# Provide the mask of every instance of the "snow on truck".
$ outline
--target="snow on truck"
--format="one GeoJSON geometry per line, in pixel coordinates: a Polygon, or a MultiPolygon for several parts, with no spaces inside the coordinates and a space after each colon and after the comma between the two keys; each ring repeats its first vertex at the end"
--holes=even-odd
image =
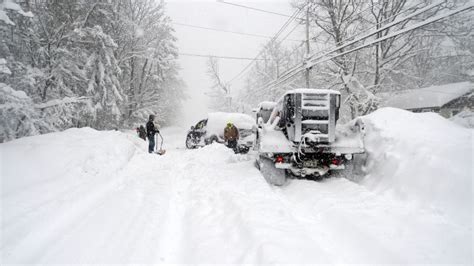
{"type": "Polygon", "coordinates": [[[270,117],[271,113],[276,105],[276,102],[266,101],[264,101],[259,104],[257,108],[253,109],[253,113],[254,111],[256,114],[256,122],[257,124],[260,117],[262,118],[264,123],[266,123],[270,117]]]}
{"type": "Polygon", "coordinates": [[[311,89],[295,89],[287,92],[279,99],[272,111],[268,121],[264,121],[263,117],[257,114],[257,120],[256,148],[258,152],[256,164],[268,182],[275,185],[283,185],[288,175],[293,175],[299,177],[322,177],[330,171],[345,169],[345,165],[352,159],[354,154],[363,153],[364,149],[362,138],[364,127],[362,121],[357,119],[345,126],[336,128],[336,123],[339,117],[339,111],[341,100],[339,92],[333,90],[311,89]]]}

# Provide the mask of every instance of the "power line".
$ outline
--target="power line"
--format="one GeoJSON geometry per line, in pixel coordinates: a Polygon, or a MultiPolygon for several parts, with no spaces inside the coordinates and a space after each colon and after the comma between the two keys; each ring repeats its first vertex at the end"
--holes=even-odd
{"type": "Polygon", "coordinates": [[[283,57],[284,58],[288,58],[295,54],[298,50],[299,49],[306,43],[302,42],[292,50],[288,55],[283,57]]]}
{"type": "MultiPolygon", "coordinates": [[[[271,40],[270,42],[275,41],[279,36],[286,28],[291,22],[292,20],[296,19],[296,18],[304,7],[304,6],[294,11],[296,12],[294,12],[292,15],[282,26],[274,36],[271,40]]],[[[231,83],[238,78],[252,65],[253,61],[252,61],[247,65],[235,76],[228,82],[231,83]]],[[[254,57],[257,58],[264,52],[265,48],[264,48],[260,50],[260,52],[254,57]]],[[[292,30],[293,31],[296,27],[292,30]]],[[[289,35],[285,36],[286,37],[289,35]]]]}
{"type": "MultiPolygon", "coordinates": [[[[282,26],[279,30],[274,36],[271,40],[272,41],[274,41],[288,25],[291,20],[293,20],[293,17],[290,17],[282,26]]],[[[234,77],[228,82],[231,83],[239,77],[252,65],[253,61],[251,61],[234,77]]],[[[259,53],[254,57],[257,58],[263,53],[264,49],[261,49],[259,53]]],[[[293,16],[295,16],[300,13],[296,11],[293,14],[293,16]]]]}
{"type": "MultiPolygon", "coordinates": [[[[188,27],[206,30],[229,33],[242,35],[254,37],[265,38],[270,39],[273,37],[269,36],[256,34],[240,32],[224,30],[213,28],[200,26],[182,23],[174,22],[172,22],[172,24],[180,26],[188,27]]],[[[287,39],[289,41],[299,42],[303,40],[287,39]]]]}
{"type": "MultiPolygon", "coordinates": [[[[300,24],[296,24],[289,32],[288,34],[283,37],[280,41],[280,43],[286,40],[290,40],[292,39],[287,39],[288,36],[289,38],[289,34],[290,35],[295,31],[298,26],[300,26],[300,24]]],[[[304,42],[304,40],[300,40],[297,42],[304,42]]]]}
{"type": "Polygon", "coordinates": [[[197,57],[201,57],[210,58],[208,57],[217,58],[225,59],[242,60],[257,60],[261,61],[266,60],[272,60],[270,59],[257,58],[241,57],[228,56],[210,55],[199,54],[189,53],[179,53],[179,55],[197,57]]]}
{"type": "MultiPolygon", "coordinates": [[[[379,25],[390,20],[391,19],[396,17],[413,9],[418,7],[424,3],[418,3],[418,4],[405,10],[399,12],[375,24],[363,31],[346,38],[336,43],[335,44],[335,45],[339,45],[347,41],[353,40],[355,37],[359,36],[367,31],[377,27],[377,25],[379,25]]],[[[320,53],[322,53],[331,49],[330,47],[317,52],[320,53]]],[[[363,12],[367,11],[367,9],[363,12]]]]}
{"type": "Polygon", "coordinates": [[[332,59],[361,49],[366,47],[399,35],[426,25],[456,14],[472,8],[474,7],[474,4],[467,5],[469,6],[461,8],[432,17],[421,22],[410,26],[409,27],[392,33],[385,36],[372,41],[366,44],[360,46],[338,54],[329,58],[314,62],[310,62],[309,67],[311,67],[319,63],[325,62],[332,59]]]}
{"type": "MultiPolygon", "coordinates": [[[[352,40],[344,44],[331,49],[331,48],[326,49],[308,56],[307,61],[312,60],[312,61],[320,59],[325,57],[346,47],[356,43],[362,40],[366,39],[379,32],[387,29],[404,21],[413,17],[426,11],[442,4],[444,2],[437,2],[439,3],[432,4],[416,11],[405,17],[399,20],[392,21],[391,23],[384,25],[384,26],[366,34],[363,36],[352,40]],[[320,56],[314,57],[319,54],[320,56]]],[[[305,66],[301,64],[297,64],[291,68],[281,75],[282,78],[289,74],[290,74],[294,71],[300,71],[299,68],[303,67],[308,68],[308,65],[305,66]]],[[[351,37],[352,38],[361,34],[358,34],[351,37]]]]}
{"type": "MultiPolygon", "coordinates": [[[[340,50],[346,47],[368,38],[376,34],[377,33],[387,29],[415,16],[425,12],[431,9],[444,3],[445,2],[437,2],[439,3],[432,4],[416,11],[405,17],[399,20],[392,21],[392,22],[385,25],[372,32],[370,32],[363,36],[352,40],[347,43],[340,46],[336,47],[328,52],[313,59],[312,60],[318,59],[329,54],[340,50]]],[[[307,59],[310,59],[316,55],[317,54],[313,54],[307,59]]]]}
{"type": "Polygon", "coordinates": [[[272,11],[265,10],[253,7],[243,5],[229,2],[222,0],[217,0],[217,2],[224,4],[235,6],[252,10],[262,12],[271,14],[286,17],[291,18],[292,16],[285,14],[272,11]]]}
{"type": "MultiPolygon", "coordinates": [[[[298,67],[295,67],[288,71],[283,75],[284,77],[279,78],[276,80],[268,83],[259,89],[270,86],[274,87],[279,85],[297,74],[308,67],[311,67],[317,64],[328,61],[341,56],[364,48],[370,46],[374,44],[399,35],[437,21],[464,11],[465,11],[474,7],[471,3],[470,5],[436,16],[434,16],[419,23],[413,25],[409,27],[392,33],[383,37],[374,40],[366,44],[357,47],[339,54],[314,62],[310,62],[309,64],[303,64],[298,67]]],[[[413,14],[418,12],[414,12],[400,21],[402,21],[408,18],[412,17],[413,14]]],[[[396,23],[391,23],[390,22],[391,26],[398,24],[396,23]]],[[[316,58],[312,60],[320,59],[321,57],[316,58]]],[[[339,50],[337,47],[333,51],[339,50]]],[[[358,41],[362,40],[364,38],[360,38],[358,41]]],[[[322,56],[329,55],[327,53],[322,56]]],[[[374,35],[369,33],[369,36],[374,35]]]]}
{"type": "MultiPolygon", "coordinates": [[[[420,3],[408,9],[400,12],[379,22],[365,30],[356,34],[355,34],[336,43],[335,44],[335,45],[339,45],[347,41],[353,41],[355,37],[359,36],[364,33],[368,30],[370,30],[374,28],[378,25],[387,21],[401,14],[405,13],[411,9],[415,8],[419,6],[424,3],[420,3]]],[[[315,55],[320,54],[323,54],[323,55],[321,57],[329,54],[335,51],[333,50],[328,53],[324,54],[326,52],[332,49],[333,48],[329,47],[327,48],[319,51],[308,57],[308,59],[315,56],[315,55]]],[[[283,77],[289,73],[290,73],[301,66],[301,64],[296,64],[285,71],[280,77],[283,77]]],[[[358,13],[358,14],[366,12],[368,8],[364,10],[358,13]]],[[[427,9],[430,9],[435,6],[431,6],[431,7],[427,9]]],[[[343,47],[339,47],[338,49],[345,48],[343,47]]],[[[436,5],[442,4],[442,2],[441,2],[436,5]]],[[[402,21],[406,19],[405,17],[402,21]]],[[[381,30],[383,29],[379,29],[377,30],[381,30]]],[[[377,33],[376,31],[374,34],[377,33]]]]}

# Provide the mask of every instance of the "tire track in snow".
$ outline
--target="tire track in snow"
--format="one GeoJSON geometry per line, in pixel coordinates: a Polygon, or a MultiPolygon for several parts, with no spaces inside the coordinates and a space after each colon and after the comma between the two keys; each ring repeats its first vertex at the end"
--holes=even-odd
{"type": "MultiPolygon", "coordinates": [[[[255,168],[250,155],[236,155],[218,144],[197,150],[170,149],[166,155],[160,156],[144,154],[133,154],[126,163],[115,172],[98,172],[96,182],[64,185],[56,198],[68,197],[68,202],[56,205],[54,198],[39,207],[37,214],[19,213],[27,219],[28,233],[8,242],[2,242],[2,262],[83,263],[312,263],[344,263],[351,262],[371,263],[451,262],[446,258],[463,257],[471,251],[460,248],[453,248],[466,233],[462,228],[455,230],[443,220],[428,210],[421,210],[413,206],[371,193],[367,189],[344,179],[333,178],[322,182],[295,180],[283,188],[269,186],[255,168]],[[29,223],[43,214],[48,217],[36,224],[29,223]],[[4,257],[5,251],[12,252],[10,257],[4,257]]],[[[9,221],[12,225],[19,216],[11,216],[9,221]]],[[[166,135],[165,139],[175,140],[174,136],[166,135]]],[[[7,227],[9,234],[13,228],[7,227]]]]}
{"type": "Polygon", "coordinates": [[[184,222],[184,218],[186,210],[184,206],[186,199],[186,195],[188,184],[185,179],[186,173],[185,166],[176,163],[180,160],[186,160],[186,157],[182,154],[175,151],[168,151],[165,156],[160,157],[157,161],[157,166],[153,166],[160,174],[158,178],[162,178],[168,180],[166,207],[164,210],[163,220],[159,229],[159,242],[157,246],[156,261],[162,263],[177,263],[181,262],[183,257],[186,253],[186,248],[187,242],[185,239],[186,232],[186,227],[184,222]]]}
{"type": "MultiPolygon", "coordinates": [[[[315,248],[307,245],[308,238],[303,231],[298,229],[298,221],[292,218],[281,206],[280,198],[276,197],[272,190],[261,177],[247,157],[244,161],[239,161],[240,155],[236,156],[226,151],[224,158],[213,158],[214,148],[185,152],[180,158],[187,161],[176,176],[173,189],[174,196],[171,200],[170,214],[164,231],[167,232],[163,238],[163,246],[167,247],[165,262],[181,263],[192,262],[211,263],[218,262],[222,263],[267,262],[274,258],[274,261],[294,261],[300,254],[316,254],[311,257],[317,258],[321,261],[328,261],[325,251],[321,247],[316,253],[315,248]],[[282,255],[295,245],[299,248],[286,258],[282,255]],[[251,208],[263,200],[267,200],[255,209],[251,208]],[[193,246],[192,250],[189,246],[191,242],[193,246]],[[286,239],[286,243],[280,239],[286,239]],[[267,215],[266,219],[261,217],[267,215]],[[243,168],[246,172],[242,173],[243,168]],[[180,207],[175,208],[176,204],[180,207]]],[[[222,150],[219,146],[216,152],[222,157],[222,150]]]]}
{"type": "Polygon", "coordinates": [[[165,188],[170,186],[164,182],[158,182],[154,173],[145,168],[146,164],[156,162],[147,155],[137,155],[122,172],[117,174],[117,179],[121,181],[104,196],[103,200],[99,201],[84,217],[69,226],[67,235],[50,246],[42,258],[44,262],[68,263],[73,257],[76,262],[89,263],[145,263],[154,261],[160,236],[156,232],[162,227],[161,223],[165,220],[163,216],[167,197],[165,188]],[[64,246],[69,247],[67,252],[63,248],[64,246]]]}

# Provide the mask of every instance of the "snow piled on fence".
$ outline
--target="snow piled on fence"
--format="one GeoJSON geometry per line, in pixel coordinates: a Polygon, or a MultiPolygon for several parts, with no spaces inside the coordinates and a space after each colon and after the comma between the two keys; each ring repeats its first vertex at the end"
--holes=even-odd
{"type": "Polygon", "coordinates": [[[369,173],[359,182],[375,192],[393,195],[398,198],[415,202],[424,207],[428,207],[453,218],[460,223],[470,226],[472,211],[472,194],[473,160],[472,131],[458,126],[446,119],[434,113],[414,113],[394,108],[382,108],[371,114],[362,118],[366,126],[365,146],[368,157],[365,171],[369,173]]]}

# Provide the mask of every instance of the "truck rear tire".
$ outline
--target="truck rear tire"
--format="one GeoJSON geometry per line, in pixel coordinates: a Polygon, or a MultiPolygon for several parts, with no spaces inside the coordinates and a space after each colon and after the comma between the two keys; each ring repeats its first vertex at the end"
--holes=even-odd
{"type": "Polygon", "coordinates": [[[271,159],[264,157],[260,156],[258,164],[259,166],[260,171],[268,183],[273,185],[280,186],[284,185],[286,182],[286,173],[285,169],[279,169],[275,167],[274,163],[271,159]]]}

